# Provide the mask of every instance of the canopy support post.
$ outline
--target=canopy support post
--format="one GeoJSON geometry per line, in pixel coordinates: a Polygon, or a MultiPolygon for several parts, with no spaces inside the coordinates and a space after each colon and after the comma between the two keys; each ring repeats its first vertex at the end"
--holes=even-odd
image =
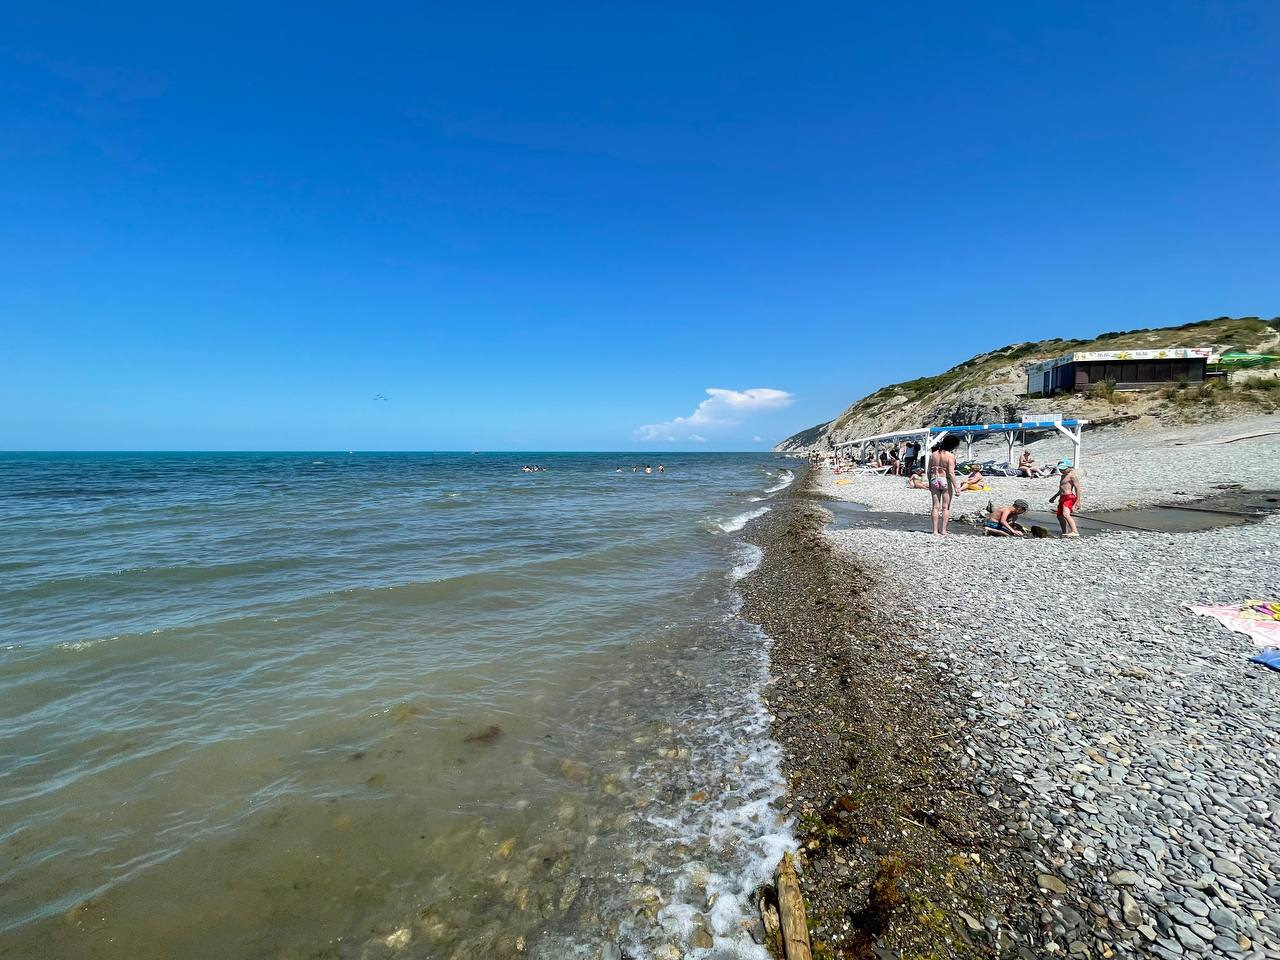
{"type": "Polygon", "coordinates": [[[1081,455],[1083,423],[1078,425],[1073,429],[1068,429],[1059,423],[1055,425],[1057,430],[1069,439],[1073,445],[1073,466],[1079,470],[1081,462],[1081,455]]]}

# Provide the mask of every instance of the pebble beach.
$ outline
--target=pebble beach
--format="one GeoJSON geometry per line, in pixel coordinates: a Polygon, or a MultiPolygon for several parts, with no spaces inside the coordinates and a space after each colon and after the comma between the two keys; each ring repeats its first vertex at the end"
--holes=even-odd
{"type": "MultiPolygon", "coordinates": [[[[1252,489],[1280,489],[1276,468],[1280,447],[1280,416],[1143,432],[1120,430],[1086,432],[1082,448],[1082,481],[1085,489],[1080,512],[1190,501],[1208,496],[1221,484],[1239,484],[1252,489]]],[[[814,472],[813,489],[821,495],[860,503],[874,511],[928,514],[931,506],[928,491],[908,489],[902,477],[837,475],[825,469],[814,472]]],[[[1058,488],[1052,476],[1038,479],[986,477],[990,490],[960,494],[953,505],[953,514],[981,509],[989,499],[1005,503],[1022,496],[1036,509],[1049,509],[1048,499],[1058,488]]],[[[1049,435],[1027,445],[1038,465],[1050,465],[1072,455],[1072,445],[1061,436],[1049,435]]],[[[1005,460],[1006,449],[1002,443],[989,442],[974,447],[974,460],[1005,460]]],[[[956,454],[963,461],[965,450],[963,444],[956,454]]],[[[1015,447],[1015,461],[1022,447],[1015,447]]]]}
{"type": "MultiPolygon", "coordinates": [[[[1187,534],[1112,532],[1074,542],[950,537],[898,530],[827,530],[826,539],[897,597],[894,615],[916,626],[903,633],[918,652],[944,668],[968,696],[962,715],[954,717],[961,769],[973,779],[974,791],[1025,840],[1033,865],[1043,935],[1034,955],[1280,958],[1280,674],[1249,662],[1255,642],[1187,609],[1190,604],[1227,603],[1280,596],[1280,516],[1254,523],[1187,534]]],[[[1280,423],[1274,418],[1139,434],[1086,434],[1083,511],[1193,500],[1228,485],[1274,490],[1280,423]]],[[[874,511],[927,514],[929,494],[907,489],[902,478],[858,477],[844,485],[825,467],[812,472],[812,492],[857,501],[874,511]]],[[[995,478],[992,491],[961,496],[957,514],[1019,497],[1043,501],[1057,488],[1054,480],[995,478]]],[[[1053,440],[1031,446],[1039,463],[1067,455],[1053,440]]],[[[984,918],[969,916],[978,932],[984,918]]]]}

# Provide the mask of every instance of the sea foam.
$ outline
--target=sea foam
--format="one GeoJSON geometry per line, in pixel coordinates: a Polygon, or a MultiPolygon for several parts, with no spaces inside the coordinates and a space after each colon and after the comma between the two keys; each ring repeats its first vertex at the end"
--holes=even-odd
{"type": "Polygon", "coordinates": [[[766,488],[765,493],[770,494],[774,493],[786,488],[794,481],[795,477],[794,473],[787,469],[782,470],[777,483],[771,486],[766,488]]]}
{"type": "Polygon", "coordinates": [[[770,507],[762,507],[754,510],[748,511],[718,523],[719,528],[724,532],[728,533],[735,532],[742,529],[749,522],[769,512],[770,507]]]}
{"type": "Polygon", "coordinates": [[[737,561],[730,571],[730,578],[734,583],[743,579],[759,567],[763,557],[763,550],[756,545],[744,542],[739,544],[736,559],[737,561]]]}
{"type": "MultiPolygon", "coordinates": [[[[647,823],[672,841],[705,848],[726,872],[708,869],[706,861],[688,861],[664,892],[664,905],[657,918],[663,931],[687,942],[698,914],[704,916],[713,938],[713,948],[686,950],[686,956],[767,960],[769,953],[753,941],[747,930],[755,916],[754,895],[759,886],[769,882],[783,854],[797,850],[792,820],[778,811],[776,804],[785,793],[781,767],[781,748],[770,736],[770,721],[761,694],[768,673],[770,637],[757,627],[739,622],[753,640],[752,683],[744,701],[729,699],[703,721],[709,739],[695,749],[695,769],[723,771],[722,794],[711,802],[683,804],[665,815],[646,815],[647,823]]],[[[639,957],[647,954],[652,931],[626,921],[622,924],[622,941],[639,957]]]]}

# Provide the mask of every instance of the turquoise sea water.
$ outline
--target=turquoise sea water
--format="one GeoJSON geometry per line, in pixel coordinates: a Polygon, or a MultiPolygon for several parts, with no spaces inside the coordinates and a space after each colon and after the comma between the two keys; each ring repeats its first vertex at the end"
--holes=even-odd
{"type": "Polygon", "coordinates": [[[738,534],[790,477],[784,462],[767,455],[670,455],[665,476],[632,473],[635,455],[0,454],[0,953],[0,957],[456,957],[596,955],[613,942],[636,957],[703,944],[695,956],[762,956],[746,931],[747,895],[789,838],[776,812],[777,759],[758,700],[768,640],[736,616],[734,582],[758,559],[738,534]]]}

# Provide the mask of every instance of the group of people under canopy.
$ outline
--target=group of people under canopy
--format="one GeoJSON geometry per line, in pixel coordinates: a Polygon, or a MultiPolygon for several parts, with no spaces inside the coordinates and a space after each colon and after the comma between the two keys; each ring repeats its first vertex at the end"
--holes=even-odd
{"type": "MultiPolygon", "coordinates": [[[[850,458],[850,464],[868,469],[882,470],[893,475],[910,477],[924,474],[923,460],[920,455],[921,444],[913,442],[888,445],[882,449],[868,448],[863,456],[850,458]]],[[[1011,472],[1001,470],[1000,474],[1035,478],[1055,475],[1072,462],[1068,457],[1055,464],[1037,465],[1033,453],[1024,448],[1015,467],[1010,468],[1011,472]]],[[[964,481],[981,487],[980,479],[983,475],[983,464],[977,461],[959,464],[968,475],[964,481]]]]}
{"type": "MultiPolygon", "coordinates": [[[[867,469],[872,469],[898,476],[910,475],[922,462],[922,445],[918,442],[913,441],[902,443],[895,443],[882,448],[868,447],[862,455],[850,457],[846,462],[867,469]]],[[[834,461],[838,466],[840,458],[836,457],[834,461]]]]}

